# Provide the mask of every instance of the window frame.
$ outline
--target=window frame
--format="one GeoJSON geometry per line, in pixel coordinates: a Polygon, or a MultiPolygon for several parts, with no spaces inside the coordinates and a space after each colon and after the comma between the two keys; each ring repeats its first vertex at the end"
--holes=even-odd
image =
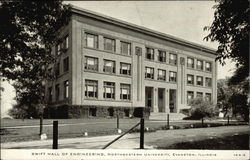
{"type": "Polygon", "coordinates": [[[212,78],[208,77],[206,77],[205,80],[205,86],[208,87],[212,87],[212,78]],[[209,82],[207,80],[209,79],[210,83],[207,83],[209,82]],[[211,85],[207,85],[209,84],[210,84],[211,85]]]}
{"type": "Polygon", "coordinates": [[[60,47],[61,50],[61,54],[63,52],[66,52],[68,50],[69,46],[69,35],[65,35],[67,36],[64,36],[61,43],[60,42],[61,47],[60,45],[61,49],[60,47]]]}
{"type": "Polygon", "coordinates": [[[115,100],[115,82],[104,81],[103,84],[103,98],[106,99],[111,100],[115,100]],[[110,99],[107,94],[108,94],[106,91],[107,88],[110,88],[111,93],[110,94],[110,99]]]}
{"type": "Polygon", "coordinates": [[[86,32],[85,35],[85,43],[86,47],[90,48],[97,49],[99,48],[98,37],[98,35],[96,34],[86,32]],[[93,47],[89,45],[88,44],[88,39],[89,37],[87,36],[92,36],[93,38],[93,47]]]}
{"type": "Polygon", "coordinates": [[[177,63],[178,55],[174,53],[169,53],[169,64],[174,65],[176,66],[178,62],[177,63]],[[175,59],[171,59],[171,55],[172,55],[176,58],[175,59]]]}
{"type": "Polygon", "coordinates": [[[65,80],[67,81],[64,81],[64,99],[70,98],[69,97],[69,80],[65,80]]]}
{"type": "Polygon", "coordinates": [[[164,63],[165,61],[166,63],[166,51],[160,50],[158,50],[157,60],[160,62],[164,63]],[[161,59],[163,59],[161,62],[160,57],[164,57],[161,59]],[[163,53],[164,56],[162,56],[163,53]]]}
{"type": "Polygon", "coordinates": [[[62,43],[58,42],[56,45],[56,55],[58,56],[62,54],[62,43]]]}
{"type": "Polygon", "coordinates": [[[204,80],[203,76],[196,76],[196,85],[199,86],[203,86],[204,84],[204,80]],[[199,78],[201,78],[201,81],[199,81],[199,78]],[[201,84],[198,83],[201,82],[201,84]]]}
{"type": "Polygon", "coordinates": [[[63,71],[65,72],[69,71],[69,57],[65,57],[63,60],[63,71]]]}
{"type": "Polygon", "coordinates": [[[122,55],[129,55],[130,57],[131,53],[131,49],[132,51],[131,44],[131,43],[123,41],[120,41],[120,51],[122,55]],[[129,52],[125,53],[124,50],[125,52],[124,47],[122,44],[127,44],[128,47],[127,50],[129,52]]]}
{"type": "Polygon", "coordinates": [[[154,68],[152,67],[145,67],[145,78],[148,79],[154,79],[154,68]],[[147,69],[150,69],[150,73],[147,73],[147,69]],[[146,76],[150,74],[151,76],[150,77],[146,76]]]}
{"type": "Polygon", "coordinates": [[[194,75],[188,74],[187,75],[187,85],[194,85],[194,75]],[[192,77],[192,83],[189,83],[189,81],[188,77],[192,77]]]}
{"type": "Polygon", "coordinates": [[[98,99],[98,81],[96,80],[85,79],[85,89],[84,90],[85,98],[90,99],[98,99]],[[92,96],[88,96],[90,95],[88,90],[88,86],[92,86],[93,88],[93,98],[92,96]]]}
{"type": "Polygon", "coordinates": [[[123,75],[131,75],[131,64],[122,62],[120,62],[120,74],[123,75]],[[123,70],[122,68],[122,65],[127,65],[129,69],[127,70],[127,74],[123,73],[124,68],[123,70]]]}
{"type": "Polygon", "coordinates": [[[190,101],[194,99],[194,91],[187,91],[187,104],[190,104],[190,101]],[[192,98],[189,99],[189,94],[191,93],[192,94],[192,98]]]}
{"type": "Polygon", "coordinates": [[[194,64],[195,66],[194,62],[195,64],[194,59],[195,58],[187,57],[187,67],[190,68],[194,69],[194,64]],[[189,63],[189,60],[192,60],[192,64],[189,63]]]}
{"type": "Polygon", "coordinates": [[[196,69],[199,70],[203,70],[204,69],[203,60],[197,59],[196,64],[196,69]],[[198,64],[199,60],[201,62],[201,66],[200,68],[198,64]]]}
{"type": "Polygon", "coordinates": [[[131,85],[129,84],[121,83],[120,86],[120,100],[126,101],[130,101],[131,99],[131,85]],[[123,89],[127,90],[127,95],[126,93],[127,98],[123,98],[125,97],[122,95],[126,95],[124,94],[123,93],[123,89]]]}
{"type": "Polygon", "coordinates": [[[103,62],[103,72],[111,74],[115,74],[116,72],[116,62],[113,60],[104,59],[103,62]],[[111,66],[106,66],[107,62],[111,62],[112,66],[110,67],[111,66]]]}
{"type": "Polygon", "coordinates": [[[169,71],[169,82],[173,82],[177,82],[177,72],[173,71],[169,71]],[[173,73],[175,75],[174,80],[174,81],[171,79],[171,73],[173,73]]]}
{"type": "Polygon", "coordinates": [[[96,71],[96,73],[99,69],[98,70],[99,62],[98,58],[95,57],[85,56],[85,60],[84,69],[90,71],[96,71]],[[94,65],[90,64],[88,64],[88,59],[93,59],[94,65]]]}
{"type": "Polygon", "coordinates": [[[212,94],[210,93],[205,93],[205,100],[211,102],[212,100],[212,94]],[[210,96],[208,96],[208,95],[209,95],[210,96]],[[208,98],[209,97],[209,100],[208,98]]]}
{"type": "Polygon", "coordinates": [[[212,72],[212,62],[207,62],[206,60],[205,65],[205,71],[210,72],[212,72]],[[211,65],[210,66],[208,69],[207,64],[211,65]]]}
{"type": "Polygon", "coordinates": [[[69,47],[69,35],[66,35],[64,39],[64,44],[65,42],[64,46],[64,50],[65,48],[67,50],[69,47]]]}
{"type": "Polygon", "coordinates": [[[160,69],[158,69],[157,80],[166,81],[166,70],[160,69]],[[160,76],[159,74],[160,72],[158,71],[162,71],[163,74],[164,72],[163,76],[160,76]]]}
{"type": "Polygon", "coordinates": [[[107,51],[112,52],[116,52],[116,40],[112,38],[104,37],[103,36],[104,50],[107,51]],[[110,40],[111,42],[111,51],[108,47],[107,49],[107,43],[108,45],[107,40],[110,40]]]}
{"type": "Polygon", "coordinates": [[[148,60],[152,60],[153,62],[155,53],[154,51],[154,48],[148,47],[146,47],[146,59],[148,60]],[[148,52],[149,50],[153,52],[148,52]]]}

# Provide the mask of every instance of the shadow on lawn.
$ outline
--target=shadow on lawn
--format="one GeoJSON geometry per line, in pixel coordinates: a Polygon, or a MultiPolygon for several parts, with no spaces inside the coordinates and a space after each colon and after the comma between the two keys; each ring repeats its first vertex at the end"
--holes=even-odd
{"type": "Polygon", "coordinates": [[[211,139],[202,140],[198,141],[190,142],[183,142],[179,143],[164,147],[160,147],[156,149],[198,149],[223,150],[249,150],[249,134],[245,133],[245,134],[229,136],[211,139]]]}

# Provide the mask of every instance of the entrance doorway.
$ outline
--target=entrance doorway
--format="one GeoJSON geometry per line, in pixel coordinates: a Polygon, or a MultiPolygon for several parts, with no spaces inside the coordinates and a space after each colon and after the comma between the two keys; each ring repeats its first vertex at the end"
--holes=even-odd
{"type": "Polygon", "coordinates": [[[153,112],[153,87],[145,87],[145,106],[149,108],[150,108],[150,112],[153,112]]]}
{"type": "Polygon", "coordinates": [[[158,111],[161,112],[165,112],[165,89],[163,88],[158,88],[158,111]]]}
{"type": "Polygon", "coordinates": [[[174,89],[170,89],[169,92],[169,105],[170,113],[176,113],[177,112],[176,105],[176,90],[174,89]]]}

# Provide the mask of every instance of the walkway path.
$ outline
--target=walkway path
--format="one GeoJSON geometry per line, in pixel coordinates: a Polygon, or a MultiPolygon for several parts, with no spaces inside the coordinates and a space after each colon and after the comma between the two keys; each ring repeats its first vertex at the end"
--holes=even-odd
{"type": "MultiPolygon", "coordinates": [[[[112,121],[108,122],[94,122],[72,123],[68,123],[60,124],[59,122],[59,126],[69,126],[76,125],[74,126],[80,125],[84,125],[101,124],[114,124],[114,122],[112,121]]],[[[38,128],[41,126],[39,125],[23,125],[19,126],[1,126],[1,129],[13,129],[30,128],[38,128]]],[[[168,122],[173,123],[199,123],[202,121],[198,120],[175,120],[171,121],[171,120],[168,122]]],[[[163,123],[161,122],[167,123],[167,121],[165,120],[147,120],[144,122],[157,123],[163,123]]],[[[223,122],[227,122],[227,120],[219,120],[213,121],[205,120],[204,122],[214,123],[223,122]]],[[[43,124],[43,127],[51,127],[54,125],[52,124],[43,124]]],[[[132,122],[121,122],[119,123],[125,124],[129,124],[132,122]]],[[[236,122],[236,120],[230,120],[230,122],[236,122]]],[[[139,121],[139,120],[140,119],[136,120],[139,121]]]]}
{"type": "MultiPolygon", "coordinates": [[[[192,141],[205,139],[224,136],[237,134],[242,133],[249,133],[249,126],[243,125],[245,126],[227,126],[219,127],[203,128],[189,129],[167,130],[161,130],[156,132],[146,133],[145,136],[145,148],[149,149],[153,149],[157,147],[164,147],[164,146],[185,141],[192,141]]],[[[100,149],[108,143],[117,137],[119,135],[113,135],[109,136],[89,137],[78,138],[64,139],[59,139],[59,149],[67,148],[74,149],[100,149]]],[[[52,146],[52,140],[45,140],[43,141],[17,142],[5,143],[1,143],[1,148],[4,149],[8,148],[17,149],[50,149],[52,146]]],[[[129,134],[125,136],[121,139],[109,146],[108,149],[135,149],[139,147],[139,133],[132,133],[134,134],[129,134]]]]}

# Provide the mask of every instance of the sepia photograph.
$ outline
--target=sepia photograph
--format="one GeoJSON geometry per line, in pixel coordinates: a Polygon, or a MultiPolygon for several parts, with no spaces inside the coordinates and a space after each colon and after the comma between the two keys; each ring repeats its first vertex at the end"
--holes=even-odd
{"type": "Polygon", "coordinates": [[[249,160],[249,140],[249,114],[249,0],[203,0],[137,1],[28,1],[22,0],[16,1],[0,0],[0,69],[1,153],[1,160],[47,160],[56,159],[61,160],[112,159],[189,160],[249,160]]]}

